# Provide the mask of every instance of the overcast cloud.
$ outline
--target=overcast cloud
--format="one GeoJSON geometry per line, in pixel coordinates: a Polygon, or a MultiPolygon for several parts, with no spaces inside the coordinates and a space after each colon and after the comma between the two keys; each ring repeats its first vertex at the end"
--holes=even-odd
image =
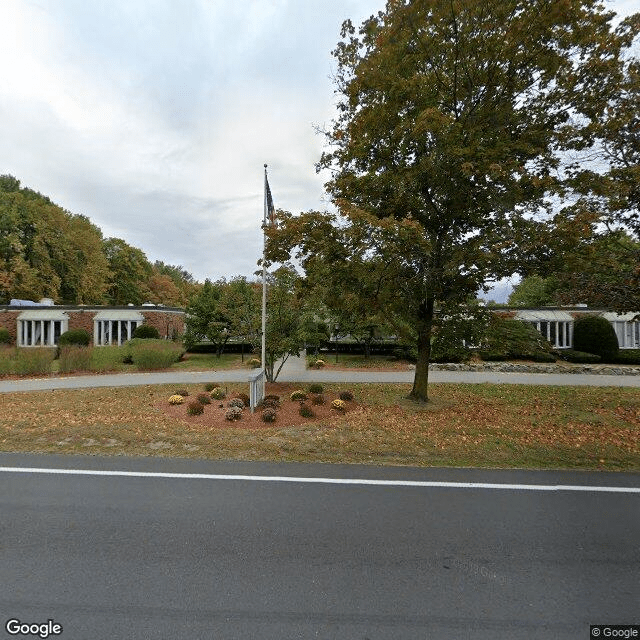
{"type": "MultiPolygon", "coordinates": [[[[338,41],[341,22],[350,17],[356,24],[385,6],[383,0],[114,0],[1,0],[0,5],[0,56],[4,64],[0,80],[0,173],[10,173],[70,211],[87,215],[107,236],[116,236],[143,250],[149,259],[182,265],[199,279],[254,273],[261,249],[263,164],[268,162],[270,184],[276,206],[294,212],[327,207],[323,186],[326,176],[316,175],[314,165],[320,157],[323,142],[313,126],[328,124],[333,114],[332,51],[338,41]]],[[[623,16],[638,8],[635,0],[616,0],[606,3],[623,16]]]]}

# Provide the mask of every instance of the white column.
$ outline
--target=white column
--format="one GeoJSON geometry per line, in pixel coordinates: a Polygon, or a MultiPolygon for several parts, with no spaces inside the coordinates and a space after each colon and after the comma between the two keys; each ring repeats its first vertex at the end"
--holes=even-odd
{"type": "Polygon", "coordinates": [[[121,321],[117,321],[117,328],[118,344],[119,346],[122,344],[121,335],[121,331],[122,325],[121,321]]]}
{"type": "Polygon", "coordinates": [[[16,339],[17,346],[22,346],[22,320],[18,320],[17,323],[17,341],[16,339]]]}

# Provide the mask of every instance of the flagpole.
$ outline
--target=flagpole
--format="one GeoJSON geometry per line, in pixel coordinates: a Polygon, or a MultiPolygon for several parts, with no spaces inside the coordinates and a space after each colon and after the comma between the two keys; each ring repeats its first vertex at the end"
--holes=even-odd
{"type": "Polygon", "coordinates": [[[262,269],[262,331],[261,354],[261,366],[266,378],[266,295],[267,291],[266,280],[266,237],[267,215],[267,164],[264,164],[264,197],[263,220],[263,246],[262,269]]]}

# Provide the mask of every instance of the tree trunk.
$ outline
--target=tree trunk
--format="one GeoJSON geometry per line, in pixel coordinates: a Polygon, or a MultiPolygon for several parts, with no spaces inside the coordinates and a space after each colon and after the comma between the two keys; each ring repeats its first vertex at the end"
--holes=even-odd
{"type": "Polygon", "coordinates": [[[420,402],[428,402],[428,384],[429,366],[431,351],[431,339],[434,311],[434,300],[430,298],[420,306],[420,314],[417,325],[418,335],[418,352],[413,387],[409,397],[420,402]]]}

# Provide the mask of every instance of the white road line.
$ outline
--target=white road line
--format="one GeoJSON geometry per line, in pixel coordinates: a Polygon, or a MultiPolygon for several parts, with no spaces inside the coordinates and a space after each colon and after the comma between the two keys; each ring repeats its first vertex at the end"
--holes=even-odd
{"type": "Polygon", "coordinates": [[[526,491],[567,491],[621,493],[640,493],[640,487],[595,486],[579,485],[555,485],[455,482],[362,479],[350,478],[297,477],[281,476],[263,476],[243,475],[151,472],[112,470],[60,469],[54,468],[0,467],[0,472],[32,474],[73,475],[123,477],[182,479],[193,479],[237,481],[302,483],[402,487],[447,488],[503,490],[526,491]]]}

